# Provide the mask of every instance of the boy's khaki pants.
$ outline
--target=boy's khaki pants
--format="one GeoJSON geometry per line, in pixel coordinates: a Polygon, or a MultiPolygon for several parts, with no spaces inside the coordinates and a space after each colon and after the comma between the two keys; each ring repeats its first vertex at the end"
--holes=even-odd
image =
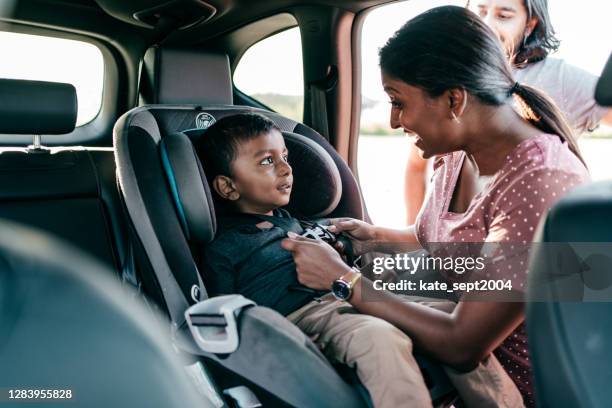
{"type": "MultiPolygon", "coordinates": [[[[330,360],[337,361],[355,369],[360,380],[368,391],[375,408],[395,407],[431,407],[432,403],[420,369],[413,355],[413,347],[411,339],[404,333],[391,324],[379,318],[358,313],[350,304],[336,300],[333,296],[327,295],[319,300],[311,302],[286,317],[295,324],[314,341],[330,360]]],[[[514,384],[495,357],[491,355],[486,362],[481,363],[476,369],[467,373],[461,373],[445,366],[446,371],[462,399],[468,407],[523,407],[522,397],[514,384]]],[[[445,310],[455,306],[449,302],[422,302],[429,306],[445,310]]]]}

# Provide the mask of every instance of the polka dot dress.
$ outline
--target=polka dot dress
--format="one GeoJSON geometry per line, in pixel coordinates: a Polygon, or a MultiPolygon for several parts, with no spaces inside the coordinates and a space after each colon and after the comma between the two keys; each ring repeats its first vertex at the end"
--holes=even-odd
{"type": "MultiPolygon", "coordinates": [[[[506,162],[480,193],[473,198],[465,213],[453,213],[448,210],[466,154],[462,152],[456,152],[437,158],[434,165],[434,174],[432,178],[432,188],[417,220],[417,235],[420,243],[426,248],[432,243],[447,242],[481,242],[506,243],[505,248],[522,245],[524,249],[532,240],[539,221],[554,204],[574,187],[589,180],[588,172],[579,160],[556,135],[541,134],[521,142],[506,158],[506,162]]],[[[496,356],[519,388],[527,406],[533,406],[534,402],[527,339],[523,323],[495,350],[496,356]]],[[[527,256],[514,256],[497,264],[495,269],[487,272],[490,279],[509,279],[513,288],[524,292],[527,280],[527,256]]]]}

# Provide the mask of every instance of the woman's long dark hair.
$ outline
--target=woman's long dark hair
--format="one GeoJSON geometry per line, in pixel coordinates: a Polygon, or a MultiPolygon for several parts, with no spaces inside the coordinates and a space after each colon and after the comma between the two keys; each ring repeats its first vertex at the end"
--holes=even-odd
{"type": "Polygon", "coordinates": [[[584,163],[572,132],[563,115],[552,100],[540,91],[526,85],[516,84],[500,43],[486,24],[475,14],[463,7],[444,6],[429,10],[409,21],[393,35],[379,51],[381,70],[392,77],[424,90],[430,97],[438,97],[448,90],[456,88],[463,89],[486,104],[496,106],[506,104],[512,94],[519,102],[522,117],[544,132],[557,135],[568,144],[571,151],[584,163]]]}

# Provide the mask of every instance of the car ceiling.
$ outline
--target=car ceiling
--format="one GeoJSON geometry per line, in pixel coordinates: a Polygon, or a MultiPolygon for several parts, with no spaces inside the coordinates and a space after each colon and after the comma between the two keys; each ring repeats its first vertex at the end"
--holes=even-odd
{"type": "Polygon", "coordinates": [[[185,45],[196,44],[229,32],[244,25],[262,18],[303,6],[318,6],[335,8],[356,13],[364,9],[390,2],[390,0],[273,0],[209,0],[205,3],[201,0],[128,0],[14,0],[16,4],[12,18],[0,16],[1,20],[25,23],[43,23],[47,26],[73,30],[112,37],[122,36],[122,31],[134,33],[149,42],[155,42],[161,36],[169,35],[168,41],[185,45]],[[203,19],[207,13],[205,4],[214,8],[214,14],[208,20],[184,29],[176,29],[177,22],[174,27],[155,28],[133,17],[153,8],[150,13],[155,14],[157,8],[162,8],[161,13],[180,14],[180,10],[186,9],[190,19],[199,9],[203,10],[203,19]],[[77,15],[85,17],[73,19],[77,15]],[[118,20],[127,24],[122,24],[118,20]]]}

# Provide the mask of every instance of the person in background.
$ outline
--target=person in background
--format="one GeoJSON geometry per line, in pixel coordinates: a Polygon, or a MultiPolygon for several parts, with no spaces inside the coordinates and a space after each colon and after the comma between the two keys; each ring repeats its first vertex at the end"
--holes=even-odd
{"type": "MultiPolygon", "coordinates": [[[[549,15],[547,0],[473,0],[468,2],[467,7],[478,14],[483,20],[496,34],[502,43],[513,68],[514,77],[520,83],[530,85],[543,91],[551,97],[565,116],[577,136],[594,129],[601,123],[612,126],[612,110],[597,105],[594,99],[594,91],[598,77],[549,55],[558,50],[560,42],[556,37],[549,15]]],[[[407,225],[413,224],[425,198],[429,161],[423,158],[418,148],[411,143],[405,173],[404,189],[406,209],[407,225]]]]}

